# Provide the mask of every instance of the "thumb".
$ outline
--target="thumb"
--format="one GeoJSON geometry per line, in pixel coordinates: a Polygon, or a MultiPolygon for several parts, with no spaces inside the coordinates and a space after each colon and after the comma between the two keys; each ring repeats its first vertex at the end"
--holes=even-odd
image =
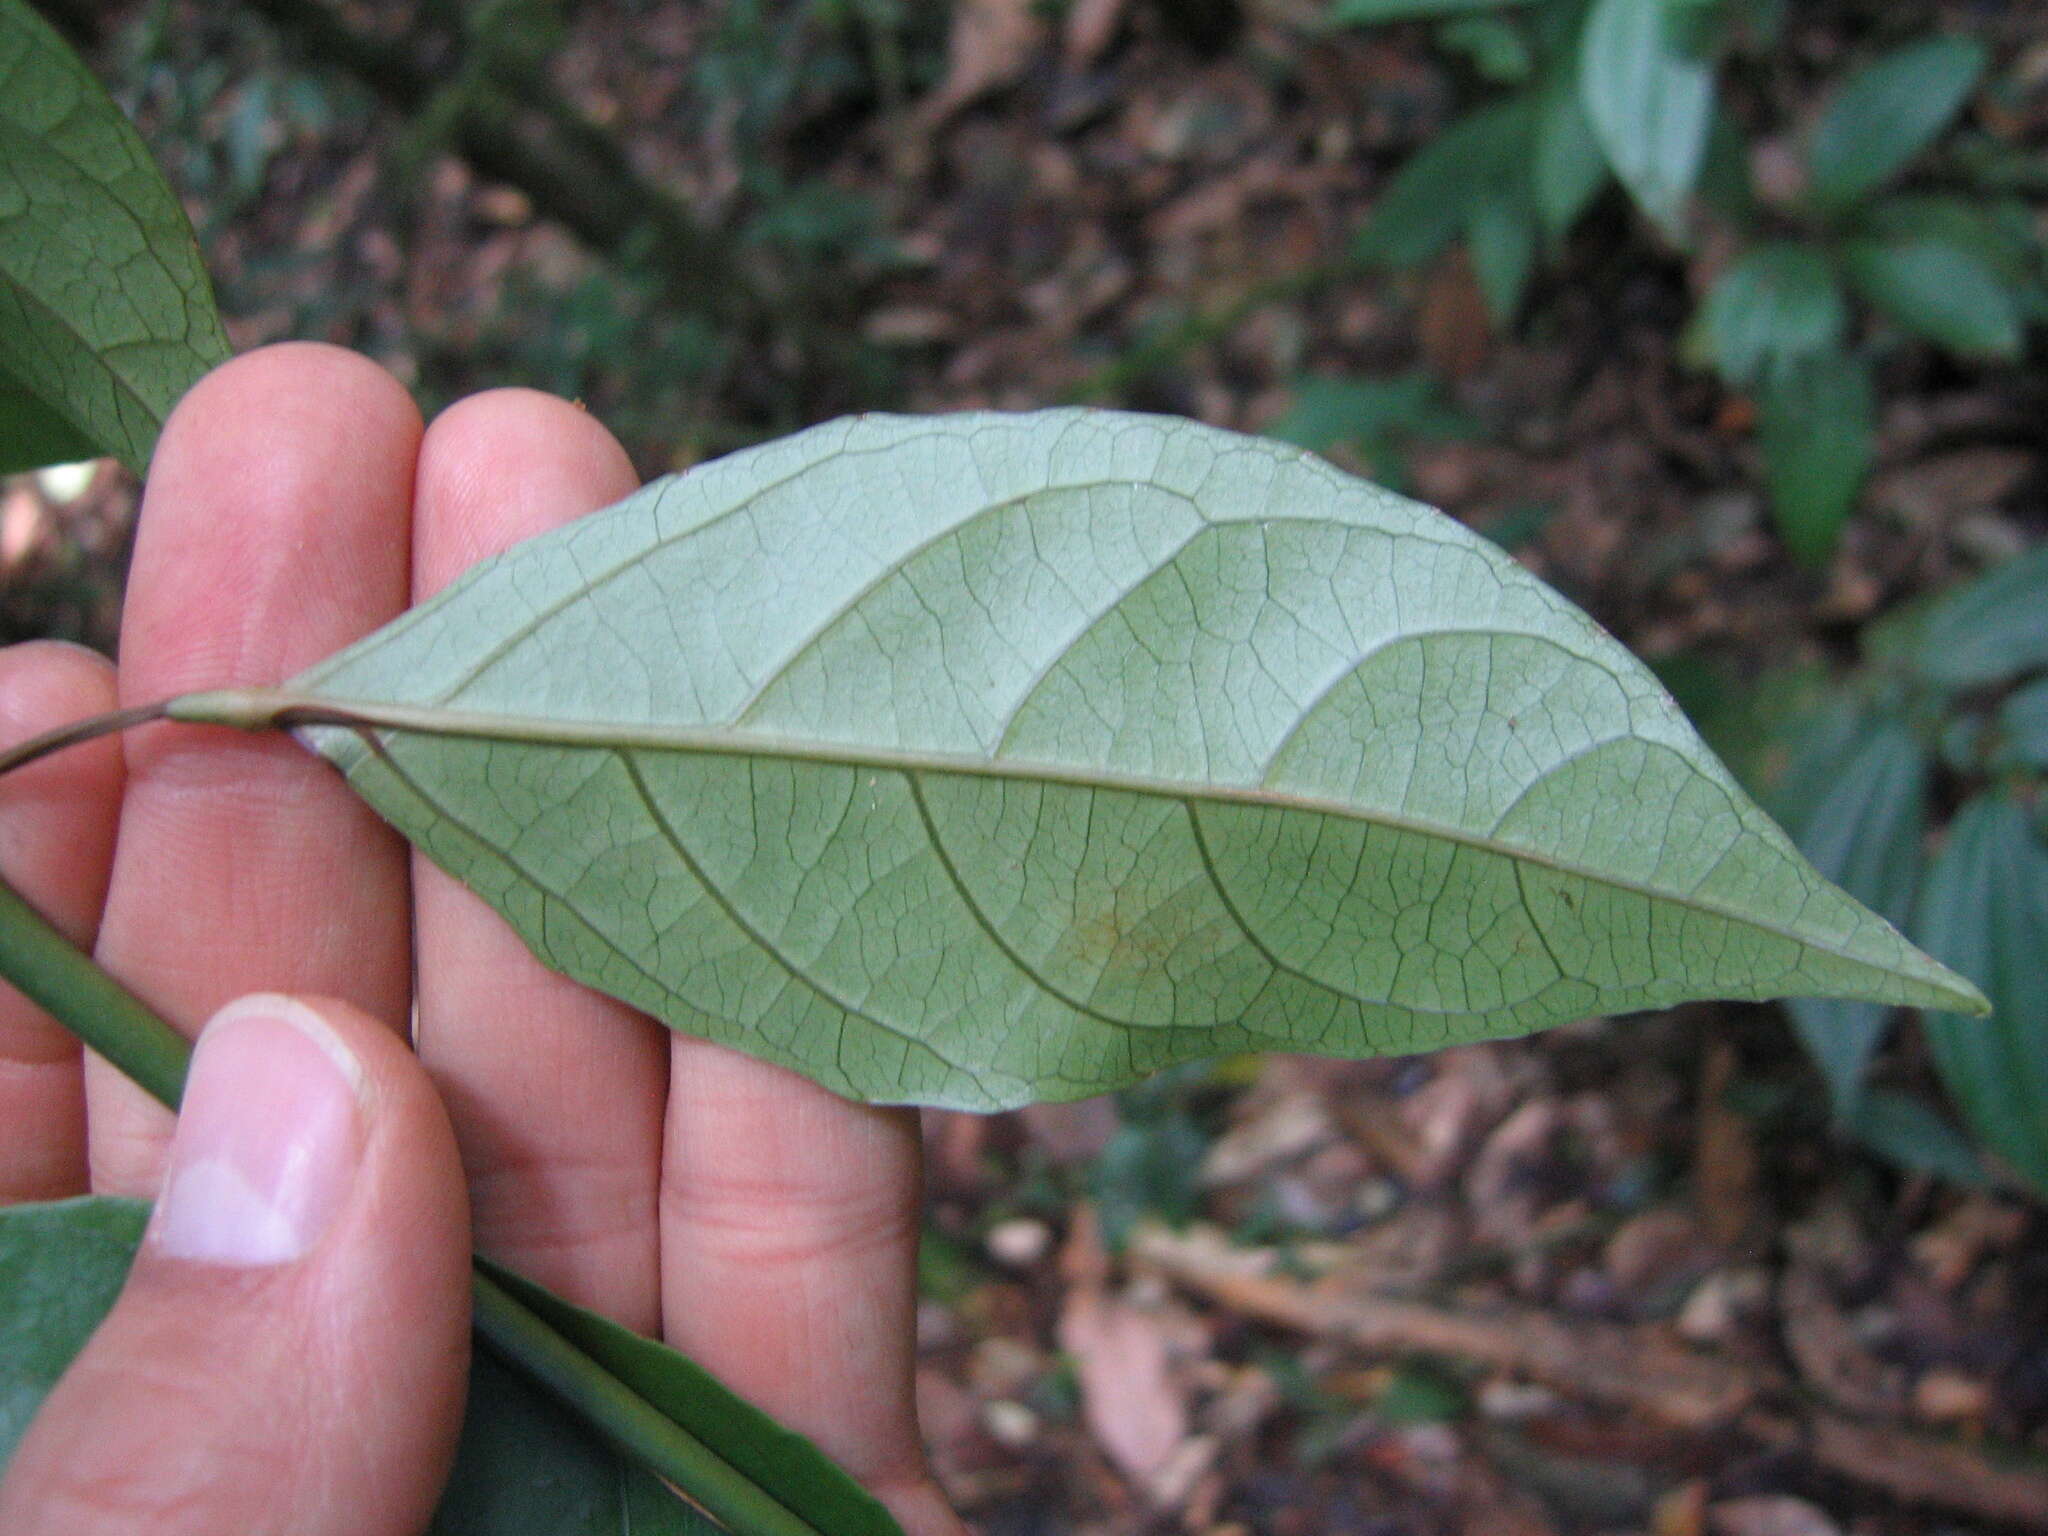
{"type": "Polygon", "coordinates": [[[159,1200],[123,1293],[25,1434],[0,1493],[0,1529],[18,1536],[287,1532],[300,1536],[411,1536],[426,1525],[447,1470],[460,1421],[468,1354],[468,1217],[463,1179],[446,1116],[421,1066],[389,1029],[339,1002],[258,995],[232,1004],[210,1020],[197,1046],[159,1200]]]}

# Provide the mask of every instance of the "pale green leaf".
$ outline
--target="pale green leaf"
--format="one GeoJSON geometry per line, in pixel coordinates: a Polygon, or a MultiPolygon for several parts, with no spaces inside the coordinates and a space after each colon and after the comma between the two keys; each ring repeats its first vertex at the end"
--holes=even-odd
{"type": "MultiPolygon", "coordinates": [[[[516,1373],[481,1350],[473,1357],[463,1427],[451,1476],[430,1527],[435,1536],[715,1536],[718,1529],[651,1475],[599,1440],[581,1421],[516,1373]]],[[[36,1410],[113,1304],[124,1282],[148,1217],[143,1202],[94,1197],[0,1209],[0,1471],[4,1468],[36,1410]]]]}
{"type": "Polygon", "coordinates": [[[1713,70],[1710,63],[1682,49],[1660,0],[1597,0],[1586,22],[1581,51],[1580,90],[1585,112],[1613,170],[1646,214],[1677,243],[1685,242],[1685,209],[1699,175],[1713,113],[1713,70]]]}
{"type": "MultiPolygon", "coordinates": [[[[857,1098],[988,1108],[1100,1092],[1181,1060],[1237,1050],[1403,1053],[1709,994],[1751,998],[1815,993],[1971,1007],[1973,993],[1815,873],[1699,741],[1655,679],[1578,610],[1462,526],[1285,446],[1170,419],[1068,409],[1025,416],[869,417],[831,424],[653,485],[606,513],[518,547],[300,680],[287,696],[379,725],[374,733],[296,717],[372,805],[506,914],[542,959],[679,1027],[787,1065],[857,1098]]],[[[178,718],[232,718],[234,707],[199,697],[178,718]]]]}
{"type": "Polygon", "coordinates": [[[1974,39],[1940,35],[1900,47],[1850,77],[1818,123],[1807,159],[1815,203],[1829,211],[1844,211],[1886,182],[1924,149],[1950,124],[1975,87],[1989,59],[1985,47],[1974,39]]]}
{"type": "MultiPolygon", "coordinates": [[[[1795,831],[1798,845],[1821,873],[1892,922],[1902,924],[1911,917],[1919,879],[1927,774],[1926,755],[1909,730],[1896,719],[1874,718],[1851,753],[1828,753],[1829,789],[1795,831]]],[[[1837,1118],[1855,1121],[1862,1102],[1865,1074],[1888,1021],[1890,1010],[1878,1004],[1827,999],[1793,999],[1789,1006],[1798,1032],[1825,1078],[1837,1118]]]]}
{"type": "Polygon", "coordinates": [[[167,412],[190,385],[229,354],[210,288],[184,212],[121,111],[56,33],[20,0],[0,0],[0,369],[81,435],[141,472],[167,412]]]}
{"type": "Polygon", "coordinates": [[[1760,398],[1759,436],[1774,519],[1785,544],[1802,563],[1816,566],[1830,555],[1843,525],[1855,505],[1875,452],[1875,390],[1868,365],[1859,356],[1839,351],[1818,352],[1779,372],[1760,398]]]}
{"type": "Polygon", "coordinates": [[[1966,803],[1950,826],[1948,842],[1929,870],[1917,927],[1930,949],[1981,982],[1995,1010],[1991,1019],[1963,1018],[1937,1010],[1926,1014],[1925,1025],[1942,1078],[1976,1134],[2044,1195],[2048,1197],[2048,974],[2041,965],[2048,948],[2048,857],[2024,807],[2010,795],[1991,791],[1966,803]]]}

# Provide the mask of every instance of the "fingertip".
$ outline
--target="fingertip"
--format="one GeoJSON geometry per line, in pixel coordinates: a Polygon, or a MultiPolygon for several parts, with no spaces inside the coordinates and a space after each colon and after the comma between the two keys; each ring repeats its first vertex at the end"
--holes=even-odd
{"type": "Polygon", "coordinates": [[[415,598],[425,598],[478,560],[515,542],[628,495],[639,485],[631,461],[615,437],[582,407],[533,389],[504,388],[473,395],[447,408],[428,426],[420,451],[416,498],[422,523],[414,575],[415,598]]]}

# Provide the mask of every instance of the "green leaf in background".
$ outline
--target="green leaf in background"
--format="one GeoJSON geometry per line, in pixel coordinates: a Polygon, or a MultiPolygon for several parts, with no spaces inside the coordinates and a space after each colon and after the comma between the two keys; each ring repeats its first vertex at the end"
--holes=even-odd
{"type": "Polygon", "coordinates": [[[1998,723],[2003,740],[2004,754],[2019,765],[2048,772],[2048,678],[2044,678],[2014,692],[2002,702],[1998,723]]]}
{"type": "Polygon", "coordinates": [[[566,1301],[530,1281],[481,1259],[486,1272],[512,1295],[609,1372],[818,1531],[837,1536],[903,1536],[887,1509],[807,1440],[731,1392],[692,1361],[667,1346],[566,1301]]]}
{"type": "MultiPolygon", "coordinates": [[[[499,557],[258,707],[327,711],[298,722],[373,806],[500,910],[546,962],[683,1028],[791,1067],[855,1098],[991,1109],[1102,1092],[1186,1059],[1253,1050],[1403,1053],[1694,997],[1814,994],[1971,1008],[1974,992],[1816,874],[1705,748],[1649,672],[1570,604],[1462,526],[1286,446],[1167,418],[1072,410],[842,421],[717,461],[499,557]]],[[[216,694],[183,701],[175,718],[251,722],[248,699],[216,694]]]]}
{"type": "Polygon", "coordinates": [[[1915,671],[1931,682],[1953,688],[1973,688],[2001,682],[2048,664],[2048,543],[2007,562],[1936,602],[1917,626],[1911,658],[1915,671]]]}
{"type": "Polygon", "coordinates": [[[1847,325],[1847,307],[1842,289],[1826,259],[1810,246],[1779,241],[1752,249],[1723,273],[1710,290],[1687,339],[1687,348],[1698,360],[1711,364],[1731,385],[1751,387],[1808,356],[1837,349],[1847,325]]]}
{"type": "Polygon", "coordinates": [[[1527,195],[1487,197],[1473,204],[1467,211],[1466,234],[1476,277],[1493,323],[1503,329],[1511,323],[1520,306],[1535,265],[1538,231],[1533,208],[1527,195]]]}
{"type": "Polygon", "coordinates": [[[1611,174],[1605,156],[1580,99],[1573,73],[1561,72],[1542,92],[1537,111],[1533,166],[1534,202],[1545,234],[1555,243],[1571,228],[1608,183],[1611,174]]]}
{"type": "Polygon", "coordinates": [[[38,1407],[112,1305],[124,1282],[149,1209],[144,1203],[98,1198],[0,1208],[0,1471],[5,1468],[38,1407]]]}
{"type": "MultiPolygon", "coordinates": [[[[166,413],[195,380],[230,354],[188,220],[133,128],[71,50],[22,0],[0,0],[0,373],[104,451],[143,471],[166,413]]],[[[76,458],[74,443],[58,450],[76,458]]]]}
{"type": "Polygon", "coordinates": [[[1886,1090],[1866,1092],[1845,1127],[1868,1148],[1896,1166],[1970,1187],[1985,1185],[1989,1180],[1982,1161],[1966,1136],[1942,1114],[1918,1097],[1886,1090]]]}
{"type": "Polygon", "coordinates": [[[1451,440],[1477,437],[1483,429],[1475,419],[1446,401],[1440,381],[1427,372],[1418,371],[1381,378],[1309,377],[1293,382],[1294,405],[1266,431],[1266,436],[1323,454],[1340,446],[1355,449],[1382,479],[1399,478],[1401,449],[1411,440],[1451,440]]]}
{"type": "Polygon", "coordinates": [[[1872,306],[1904,328],[1960,354],[2016,360],[2022,346],[2022,324],[2015,297],[1997,273],[1966,248],[1939,239],[1921,238],[1901,241],[1857,240],[1844,247],[1843,259],[1849,281],[1872,306]]]}
{"type": "Polygon", "coordinates": [[[1580,92],[1586,114],[1613,170],[1649,218],[1677,245],[1686,242],[1686,207],[1699,174],[1713,112],[1713,69],[1709,62],[1684,50],[1674,36],[1662,0],[1597,0],[1584,28],[1580,67],[1580,92]]]}
{"type": "Polygon", "coordinates": [[[1363,262],[1410,268],[1428,262],[1465,228],[1469,208],[1493,196],[1512,195],[1517,183],[1526,180],[1532,97],[1519,95],[1466,115],[1408,160],[1383,192],[1353,242],[1354,255],[1363,262]]]}
{"type": "Polygon", "coordinates": [[[1334,25],[1374,25],[1397,21],[1447,16],[1482,11],[1495,11],[1529,4],[1532,0],[1334,0],[1326,19],[1334,25]]]}
{"type": "Polygon", "coordinates": [[[1817,126],[1808,151],[1809,178],[1815,203],[1824,210],[1840,214],[1881,186],[1932,143],[1968,100],[1989,61],[1985,47],[1975,39],[1938,35],[1899,48],[1851,76],[1828,107],[1817,126]]]}
{"type": "MultiPolygon", "coordinates": [[[[579,1420],[524,1379],[481,1351],[473,1358],[464,1423],[453,1470],[430,1529],[437,1536],[716,1536],[717,1529],[656,1479],[595,1438],[579,1420]]],[[[147,1220],[148,1206],[141,1202],[93,1197],[0,1209],[0,1470],[4,1468],[37,1408],[112,1306],[124,1282],[147,1220]]]]}
{"type": "Polygon", "coordinates": [[[31,392],[0,373],[0,474],[10,474],[49,465],[99,457],[99,448],[31,392]]]}
{"type": "Polygon", "coordinates": [[[1801,563],[1817,566],[1830,556],[1872,463],[1875,447],[1875,390],[1867,363],[1857,355],[1829,350],[1810,356],[1779,374],[1760,396],[1759,440],[1774,519],[1782,540],[1801,563]]]}
{"type": "MultiPolygon", "coordinates": [[[[1895,924],[1905,924],[1912,915],[1919,880],[1928,766],[1923,749],[1903,723],[1893,718],[1873,717],[1852,753],[1839,753],[1823,732],[1827,761],[1815,766],[1830,774],[1830,787],[1795,831],[1796,842],[1818,871],[1895,924]]],[[[1862,1104],[1865,1074],[1889,1019],[1890,1009],[1874,1004],[1823,999],[1793,999],[1789,1006],[1796,1028],[1827,1083],[1836,1118],[1854,1122],[1862,1104]]]]}
{"type": "Polygon", "coordinates": [[[1501,16],[1462,16],[1443,23],[1436,31],[1436,45],[1447,53],[1465,57],[1480,78],[1496,85],[1517,85],[1527,80],[1534,71],[1535,59],[1528,39],[1517,25],[1501,16]]]}
{"type": "Polygon", "coordinates": [[[1950,826],[1947,844],[1929,868],[1917,928],[1930,950],[1981,982],[1993,1005],[1992,1019],[1967,1019],[1936,1010],[1923,1020],[1942,1079],[1978,1137],[2016,1169],[2037,1193],[2048,1195],[2048,967],[2048,858],[2026,808],[2008,793],[1993,790],[1965,803],[1950,826]]]}

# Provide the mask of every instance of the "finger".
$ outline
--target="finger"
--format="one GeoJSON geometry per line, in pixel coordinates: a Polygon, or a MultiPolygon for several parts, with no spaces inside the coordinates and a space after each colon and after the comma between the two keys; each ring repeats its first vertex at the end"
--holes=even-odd
{"type": "Polygon", "coordinates": [[[748,1399],[814,1440],[887,1503],[914,1536],[959,1530],[928,1478],[918,1437],[913,1397],[914,1283],[921,1200],[918,1127],[914,1111],[855,1105],[793,1073],[701,1040],[675,1039],[661,1198],[664,1319],[666,1339],[748,1399]]]}
{"type": "Polygon", "coordinates": [[[410,1536],[425,1526],[454,1450],[467,1369],[467,1232],[462,1175],[444,1113],[423,1071],[387,1025],[339,1003],[257,995],[231,1005],[209,1023],[197,1050],[160,1200],[123,1293],[25,1434],[0,1492],[0,1529],[23,1536],[294,1532],[294,1536],[410,1536]]]}
{"type": "MultiPolygon", "coordinates": [[[[0,874],[76,943],[89,949],[99,925],[121,795],[122,761],[118,742],[104,737],[31,764],[0,779],[0,874]]],[[[82,1049],[69,1033],[12,988],[0,982],[0,1126],[0,1203],[61,1198],[86,1190],[85,1117],[82,1049]]],[[[0,747],[114,708],[115,684],[111,664],[81,647],[36,641],[0,651],[0,747]]]]}
{"type": "MultiPolygon", "coordinates": [[[[631,1010],[542,967],[505,923],[468,890],[420,857],[414,871],[419,971],[418,1046],[449,1107],[470,1175],[475,1234],[481,1250],[574,1300],[647,1333],[658,1329],[656,1190],[666,1068],[665,1031],[631,1010]]],[[[434,421],[421,450],[416,496],[415,598],[426,598],[480,558],[629,494],[637,482],[623,450],[595,420],[565,402],[529,391],[506,390],[473,397],[434,421]]]]}
{"type": "MultiPolygon", "coordinates": [[[[123,620],[121,683],[124,703],[138,703],[197,688],[278,683],[396,614],[404,606],[411,485],[420,421],[404,389],[369,361],[334,348],[293,343],[230,361],[193,388],[166,424],[146,492],[123,620]]],[[[400,1028],[407,1019],[410,968],[406,865],[399,842],[324,764],[284,738],[159,724],[131,734],[127,747],[128,783],[100,944],[101,961],[179,1026],[193,1026],[232,996],[266,985],[333,994],[400,1028]]],[[[96,1060],[86,1073],[94,1187],[142,1195],[154,1188],[169,1116],[96,1060]]]]}

